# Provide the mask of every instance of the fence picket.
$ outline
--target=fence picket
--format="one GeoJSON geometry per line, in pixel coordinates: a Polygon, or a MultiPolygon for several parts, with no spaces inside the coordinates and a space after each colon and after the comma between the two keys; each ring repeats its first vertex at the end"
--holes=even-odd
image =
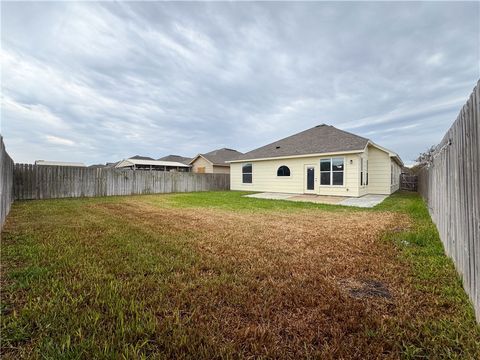
{"type": "Polygon", "coordinates": [[[433,220],[437,227],[446,252],[453,260],[457,270],[463,280],[464,287],[474,306],[477,319],[480,323],[480,172],[480,80],[476,86],[468,100],[461,110],[457,118],[436,149],[432,162],[423,168],[418,175],[418,190],[426,202],[433,220]]]}

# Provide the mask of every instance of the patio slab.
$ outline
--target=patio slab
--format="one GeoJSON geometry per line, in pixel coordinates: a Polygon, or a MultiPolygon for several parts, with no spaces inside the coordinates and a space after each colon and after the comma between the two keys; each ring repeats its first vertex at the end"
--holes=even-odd
{"type": "Polygon", "coordinates": [[[348,198],[339,203],[339,205],[350,206],[369,208],[373,207],[382,202],[389,196],[387,195],[364,195],[364,196],[356,198],[352,197],[353,198],[348,198]]]}
{"type": "Polygon", "coordinates": [[[245,197],[257,198],[261,199],[282,200],[293,201],[308,202],[326,204],[333,204],[347,206],[370,208],[382,202],[388,195],[366,195],[357,198],[353,197],[329,196],[324,195],[302,194],[276,193],[265,192],[264,193],[260,193],[245,195],[245,197]]]}

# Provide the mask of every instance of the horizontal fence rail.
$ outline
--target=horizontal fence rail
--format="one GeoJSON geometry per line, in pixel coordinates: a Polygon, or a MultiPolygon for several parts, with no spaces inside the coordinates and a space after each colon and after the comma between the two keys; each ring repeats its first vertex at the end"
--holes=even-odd
{"type": "Polygon", "coordinates": [[[64,166],[43,166],[27,164],[15,164],[14,169],[13,183],[15,200],[47,199],[52,198],[89,197],[106,196],[183,192],[190,192],[220,190],[230,190],[230,179],[229,174],[199,174],[187,172],[169,172],[134,170],[124,170],[105,168],[68,167],[64,166]]]}
{"type": "Polygon", "coordinates": [[[474,304],[477,319],[480,323],[480,123],[480,80],[469,99],[462,109],[456,120],[434,152],[432,161],[420,171],[418,186],[419,192],[427,203],[431,216],[437,227],[446,252],[453,260],[458,271],[462,277],[465,290],[474,304]]]}
{"type": "Polygon", "coordinates": [[[10,210],[10,206],[14,199],[13,194],[13,171],[14,163],[6,151],[3,141],[3,139],[0,135],[0,231],[10,210]]]}

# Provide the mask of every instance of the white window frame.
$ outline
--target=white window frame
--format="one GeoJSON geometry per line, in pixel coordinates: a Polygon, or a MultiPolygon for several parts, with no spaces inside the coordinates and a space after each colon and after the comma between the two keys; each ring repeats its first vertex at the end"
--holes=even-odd
{"type": "MultiPolygon", "coordinates": [[[[289,166],[287,165],[281,165],[277,167],[276,173],[276,177],[282,179],[287,179],[292,177],[292,172],[289,166]],[[285,175],[281,176],[278,175],[278,171],[281,167],[285,167],[288,168],[289,171],[289,175],[285,175]]],[[[252,170],[253,172],[253,167],[252,170]]]]}
{"type": "Polygon", "coordinates": [[[366,161],[365,180],[364,178],[365,182],[365,185],[368,186],[368,181],[369,183],[368,176],[368,158],[366,161]]]}
{"type": "Polygon", "coordinates": [[[365,183],[364,174],[364,160],[362,156],[360,156],[360,186],[363,187],[364,187],[365,183]]]}
{"type": "Polygon", "coordinates": [[[368,159],[364,159],[361,155],[360,158],[360,186],[363,187],[368,186],[368,159]]]}
{"type": "Polygon", "coordinates": [[[242,185],[246,185],[249,186],[253,185],[253,163],[242,163],[241,169],[242,185]],[[244,182],[243,179],[243,175],[246,174],[250,174],[251,176],[251,182],[244,182]],[[251,169],[251,173],[244,173],[243,170],[244,166],[247,166],[245,165],[250,165],[252,170],[251,169]]]}
{"type": "Polygon", "coordinates": [[[333,187],[340,188],[345,187],[346,168],[346,164],[345,157],[330,157],[326,158],[321,158],[320,161],[320,167],[319,186],[322,187],[333,187]],[[321,183],[321,177],[322,173],[326,173],[329,171],[323,171],[321,170],[321,166],[322,160],[329,160],[330,162],[330,171],[329,169],[330,177],[330,183],[331,184],[327,185],[321,183]],[[339,173],[337,172],[341,172],[343,173],[342,184],[340,185],[333,185],[333,173],[339,173]],[[333,159],[342,159],[343,163],[343,170],[341,171],[334,171],[333,168],[333,159]]]}

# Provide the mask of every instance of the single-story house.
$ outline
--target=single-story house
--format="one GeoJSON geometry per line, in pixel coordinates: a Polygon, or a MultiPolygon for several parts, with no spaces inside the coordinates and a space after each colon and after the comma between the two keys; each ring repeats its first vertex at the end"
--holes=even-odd
{"type": "Polygon", "coordinates": [[[117,162],[114,167],[118,169],[142,170],[155,171],[169,171],[190,172],[190,165],[183,164],[183,163],[168,161],[151,160],[130,158],[117,162]]]}
{"type": "Polygon", "coordinates": [[[222,148],[203,154],[199,154],[192,159],[189,164],[192,166],[192,171],[196,173],[223,173],[227,174],[230,173],[230,165],[227,161],[236,159],[243,154],[235,150],[226,148],[222,148]]]}
{"type": "Polygon", "coordinates": [[[403,163],[397,154],[363,137],[341,130],[329,125],[322,124],[246,153],[234,160],[230,160],[230,181],[232,190],[291,193],[357,197],[369,194],[391,194],[399,189],[400,174],[403,163]]]}
{"type": "Polygon", "coordinates": [[[170,161],[182,163],[186,165],[188,165],[192,159],[193,158],[177,155],[168,155],[158,159],[156,160],[163,161],[170,161]]]}

